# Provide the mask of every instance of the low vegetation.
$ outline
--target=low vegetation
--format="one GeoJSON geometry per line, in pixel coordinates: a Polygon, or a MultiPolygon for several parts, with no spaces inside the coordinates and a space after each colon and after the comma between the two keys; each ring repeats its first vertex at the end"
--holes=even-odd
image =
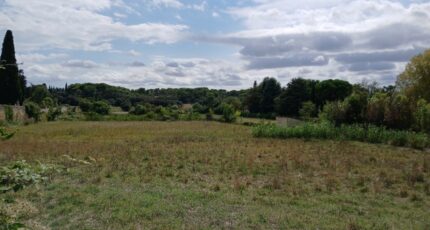
{"type": "Polygon", "coordinates": [[[417,133],[409,131],[391,130],[373,125],[342,125],[337,127],[331,123],[325,122],[327,123],[305,123],[294,127],[282,126],[271,124],[265,124],[259,125],[253,128],[253,136],[258,137],[281,138],[285,139],[289,138],[322,139],[359,141],[371,143],[388,144],[398,146],[410,147],[420,149],[430,148],[430,136],[424,133],[417,133]]]}
{"type": "Polygon", "coordinates": [[[14,192],[0,194],[4,206],[15,221],[33,229],[133,229],[146,228],[150,229],[213,228],[344,229],[426,229],[430,227],[430,156],[425,152],[403,148],[344,141],[253,138],[249,127],[215,122],[196,121],[188,122],[75,122],[40,123],[22,127],[14,138],[1,143],[0,165],[8,166],[12,162],[24,160],[31,165],[37,166],[39,161],[57,165],[68,170],[51,177],[49,184],[44,183],[14,192]]]}

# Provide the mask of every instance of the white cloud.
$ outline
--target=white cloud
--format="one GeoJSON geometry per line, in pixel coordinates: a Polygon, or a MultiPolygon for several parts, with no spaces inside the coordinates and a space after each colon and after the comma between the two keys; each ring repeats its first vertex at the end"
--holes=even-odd
{"type": "Polygon", "coordinates": [[[148,0],[145,2],[153,7],[157,7],[158,8],[162,7],[171,8],[183,8],[184,6],[180,1],[176,0],[148,0]]]}
{"type": "Polygon", "coordinates": [[[245,25],[245,30],[217,37],[211,36],[198,39],[201,40],[236,45],[242,48],[238,55],[248,63],[248,69],[265,70],[282,76],[297,77],[304,73],[299,70],[306,67],[308,76],[318,77],[346,77],[356,82],[365,77],[372,77],[385,83],[393,83],[396,76],[409,58],[423,51],[425,47],[430,47],[430,3],[419,3],[404,5],[398,2],[386,0],[377,0],[373,1],[363,0],[330,0],[326,1],[310,0],[297,1],[287,0],[254,0],[256,6],[249,6],[229,9],[228,13],[245,25]],[[356,60],[363,59],[368,61],[356,60]]]}
{"type": "Polygon", "coordinates": [[[56,48],[62,49],[93,50],[99,51],[112,49],[112,41],[121,38],[136,42],[155,43],[173,43],[183,38],[184,32],[188,27],[184,25],[178,25],[155,23],[143,23],[130,25],[116,22],[110,17],[103,14],[103,11],[116,7],[121,7],[124,3],[117,0],[95,0],[89,1],[85,0],[63,1],[60,3],[56,0],[35,1],[17,0],[5,0],[0,9],[0,29],[13,29],[20,46],[21,51],[56,48]]]}

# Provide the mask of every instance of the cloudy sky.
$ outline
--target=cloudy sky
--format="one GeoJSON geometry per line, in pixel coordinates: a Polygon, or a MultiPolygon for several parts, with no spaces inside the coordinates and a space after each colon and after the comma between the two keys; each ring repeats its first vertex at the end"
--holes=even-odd
{"type": "Polygon", "coordinates": [[[254,80],[258,81],[267,76],[274,76],[284,85],[296,77],[317,79],[338,78],[360,83],[363,79],[391,85],[411,57],[430,47],[430,0],[266,0],[28,0],[0,0],[0,34],[11,28],[14,33],[18,61],[22,63],[29,82],[33,84],[45,83],[62,87],[65,83],[88,82],[100,82],[132,88],[185,87],[201,87],[237,89],[250,87],[254,80]]]}

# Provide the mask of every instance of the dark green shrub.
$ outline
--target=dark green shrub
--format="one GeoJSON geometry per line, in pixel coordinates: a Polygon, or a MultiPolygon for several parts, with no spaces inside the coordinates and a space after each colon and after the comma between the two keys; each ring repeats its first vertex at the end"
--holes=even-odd
{"type": "Polygon", "coordinates": [[[40,121],[41,111],[40,107],[35,103],[33,102],[28,102],[24,104],[25,110],[26,113],[29,118],[32,118],[36,121],[34,122],[38,122],[40,121]]]}
{"type": "Polygon", "coordinates": [[[97,113],[101,115],[108,115],[110,110],[110,105],[105,102],[101,101],[95,101],[92,106],[91,111],[97,113]]]}
{"type": "Polygon", "coordinates": [[[58,117],[62,114],[61,109],[60,107],[50,107],[47,114],[47,120],[49,121],[53,121],[57,120],[58,117]]]}
{"type": "Polygon", "coordinates": [[[8,122],[12,122],[14,119],[14,114],[12,106],[6,105],[5,107],[4,105],[4,110],[5,120],[8,122]]]}
{"type": "Polygon", "coordinates": [[[93,104],[91,101],[85,99],[81,99],[79,102],[79,106],[82,112],[90,112],[92,108],[93,104]]]}

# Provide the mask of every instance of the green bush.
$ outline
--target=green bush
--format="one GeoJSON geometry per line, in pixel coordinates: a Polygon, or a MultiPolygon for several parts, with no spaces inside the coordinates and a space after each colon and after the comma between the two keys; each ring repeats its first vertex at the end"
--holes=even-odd
{"type": "Polygon", "coordinates": [[[108,115],[110,110],[110,105],[105,102],[101,101],[95,101],[92,106],[91,111],[101,115],[108,115]]]}
{"type": "Polygon", "coordinates": [[[28,102],[24,104],[26,114],[27,114],[29,118],[33,118],[35,122],[39,122],[40,121],[41,111],[40,107],[35,103],[33,102],[28,102]]]}
{"type": "Polygon", "coordinates": [[[309,120],[310,118],[315,117],[317,113],[317,109],[315,104],[313,102],[309,101],[302,103],[302,106],[300,110],[299,109],[299,114],[301,118],[305,120],[309,120]]]}
{"type": "Polygon", "coordinates": [[[8,122],[12,122],[14,119],[14,114],[12,106],[6,105],[5,107],[4,105],[4,110],[5,120],[8,122]]]}
{"type": "Polygon", "coordinates": [[[0,168],[0,192],[5,193],[11,191],[18,191],[28,186],[46,181],[48,180],[48,176],[54,172],[59,171],[54,166],[50,165],[39,164],[38,166],[32,166],[25,161],[17,161],[7,166],[0,168]]]}
{"type": "Polygon", "coordinates": [[[407,131],[389,130],[385,128],[372,125],[365,126],[361,125],[344,125],[337,127],[330,123],[305,123],[305,124],[293,127],[284,127],[271,124],[259,125],[253,128],[252,132],[255,137],[284,138],[282,139],[291,138],[300,138],[311,139],[309,138],[322,139],[347,140],[374,143],[391,144],[389,145],[410,147],[418,149],[422,149],[430,147],[430,137],[426,134],[407,131]]]}
{"type": "Polygon", "coordinates": [[[238,116],[238,115],[235,109],[232,105],[228,104],[223,104],[222,107],[222,118],[224,122],[231,123],[235,122],[238,116]]]}
{"type": "Polygon", "coordinates": [[[50,107],[47,114],[47,120],[49,121],[53,121],[57,120],[60,115],[62,114],[61,109],[60,107],[50,107]]]}

